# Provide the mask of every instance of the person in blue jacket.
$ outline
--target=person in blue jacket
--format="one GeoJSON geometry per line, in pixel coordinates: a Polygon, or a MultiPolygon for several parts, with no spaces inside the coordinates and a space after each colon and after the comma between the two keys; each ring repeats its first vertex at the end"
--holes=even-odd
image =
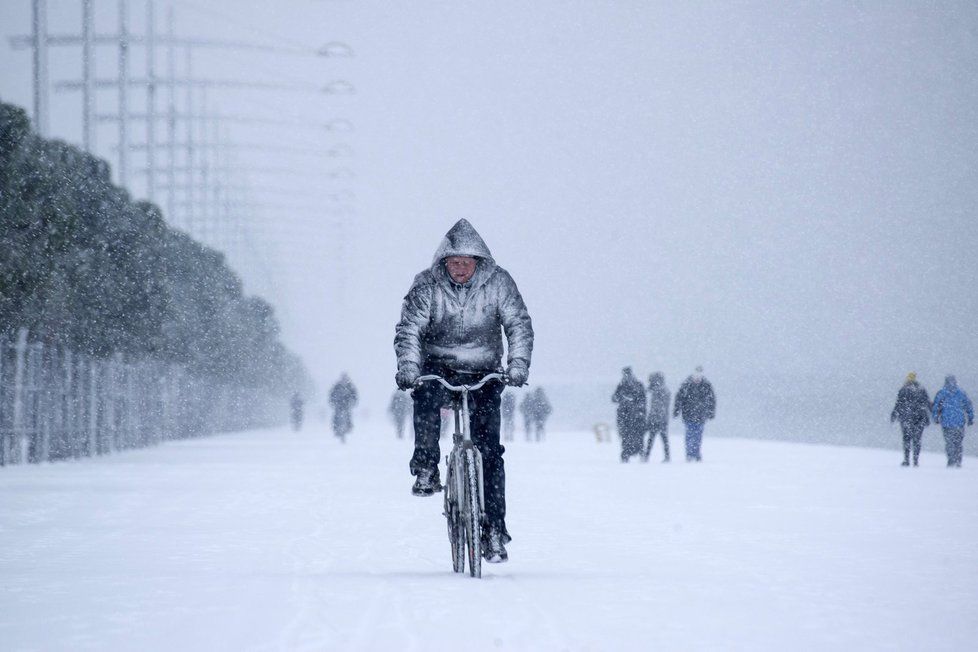
{"type": "Polygon", "coordinates": [[[686,461],[702,462],[701,448],[705,421],[715,418],[716,410],[716,395],[711,384],[703,375],[703,367],[697,366],[693,374],[682,383],[675,397],[673,417],[681,416],[686,426],[686,461]]]}
{"type": "Polygon", "coordinates": [[[962,467],[963,441],[966,422],[969,427],[974,424],[974,410],[971,400],[963,390],[959,388],[954,375],[948,375],[945,380],[945,386],[935,395],[932,411],[933,421],[941,425],[945,439],[948,467],[962,467]]]}

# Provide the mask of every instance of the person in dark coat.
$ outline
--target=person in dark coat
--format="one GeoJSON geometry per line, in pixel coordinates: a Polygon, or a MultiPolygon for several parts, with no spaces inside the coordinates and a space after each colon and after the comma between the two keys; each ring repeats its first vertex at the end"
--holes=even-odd
{"type": "Polygon", "coordinates": [[[906,381],[899,391],[895,405],[891,414],[891,423],[899,421],[902,430],[903,448],[903,459],[902,466],[910,466],[911,449],[913,456],[913,466],[918,466],[918,462],[923,431],[930,421],[931,402],[925,389],[917,382],[915,372],[910,372],[907,377],[906,381]]]}
{"type": "Polygon", "coordinates": [[[533,420],[533,400],[535,392],[531,391],[527,391],[523,396],[519,404],[519,409],[523,418],[525,435],[527,443],[531,441],[531,436],[533,420]]]}
{"type": "Polygon", "coordinates": [[[392,397],[388,408],[388,412],[394,422],[398,439],[403,439],[403,437],[407,416],[411,409],[412,402],[408,394],[400,391],[395,391],[392,397]]]}
{"type": "Polygon", "coordinates": [[[668,434],[669,411],[671,395],[665,384],[663,373],[655,372],[649,376],[649,383],[648,394],[649,398],[648,421],[648,437],[643,452],[643,461],[648,461],[656,436],[662,437],[664,452],[663,462],[670,462],[670,454],[668,434]]]}
{"type": "Polygon", "coordinates": [[[681,416],[686,428],[686,461],[702,461],[701,448],[703,434],[706,421],[715,418],[716,400],[713,386],[703,377],[703,368],[698,366],[692,375],[684,381],[676,395],[673,413],[674,417],[681,416]]]}
{"type": "Polygon", "coordinates": [[[617,404],[617,427],[622,441],[621,462],[628,462],[631,456],[641,454],[642,438],[646,425],[646,395],[642,383],[634,376],[631,367],[624,367],[622,379],[612,397],[612,401],[617,404]]]}
{"type": "Polygon", "coordinates": [[[295,431],[301,430],[304,414],[304,400],[299,392],[295,392],[292,396],[290,402],[290,413],[292,428],[295,431]]]}
{"type": "Polygon", "coordinates": [[[545,428],[546,422],[552,412],[552,407],[542,387],[538,387],[533,391],[532,410],[532,415],[536,442],[543,442],[545,435],[545,428]]]}
{"type": "Polygon", "coordinates": [[[933,420],[941,425],[945,439],[948,467],[961,467],[963,452],[963,439],[965,431],[965,425],[971,426],[974,422],[974,410],[971,400],[967,395],[957,384],[955,376],[950,375],[945,378],[945,385],[936,395],[933,403],[932,414],[933,420]]]}
{"type": "Polygon", "coordinates": [[[513,441],[515,429],[515,418],[516,404],[515,397],[512,391],[504,391],[502,396],[501,409],[503,437],[505,441],[513,441]]]}
{"type": "Polygon", "coordinates": [[[345,437],[352,429],[352,410],[358,401],[357,391],[347,374],[343,373],[340,379],[331,389],[328,401],[333,409],[333,418],[332,422],[334,433],[344,443],[345,437]]]}

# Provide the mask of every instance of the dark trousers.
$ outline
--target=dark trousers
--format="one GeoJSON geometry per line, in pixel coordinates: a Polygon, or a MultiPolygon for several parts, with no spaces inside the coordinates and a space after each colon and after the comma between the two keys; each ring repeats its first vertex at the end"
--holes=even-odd
{"type": "Polygon", "coordinates": [[[643,416],[639,413],[619,409],[617,416],[617,423],[619,435],[621,438],[621,458],[622,462],[626,462],[634,455],[640,455],[642,451],[642,439],[645,425],[643,416]]]}
{"type": "MultiPolygon", "coordinates": [[[[503,456],[505,449],[500,442],[500,407],[503,384],[497,381],[491,381],[478,390],[469,394],[469,404],[472,440],[482,455],[484,478],[484,496],[487,520],[491,523],[503,524],[506,510],[505,495],[505,474],[503,456]]],[[[415,449],[410,464],[411,473],[416,474],[421,469],[437,470],[441,455],[439,443],[440,427],[440,409],[444,406],[451,407],[454,394],[435,382],[426,382],[413,391],[415,439],[415,449]]],[[[464,374],[446,369],[433,369],[425,368],[422,374],[439,374],[452,384],[473,384],[491,371],[464,374]]]]}
{"type": "Polygon", "coordinates": [[[945,428],[943,430],[948,461],[948,466],[962,466],[963,446],[964,428],[945,428]]]}
{"type": "Polygon", "coordinates": [[[922,435],[924,428],[924,424],[920,423],[901,423],[902,435],[904,458],[904,462],[909,462],[912,449],[913,461],[914,465],[917,465],[921,447],[922,435]]]}
{"type": "Polygon", "coordinates": [[[689,422],[685,422],[686,430],[686,455],[687,461],[693,460],[697,461],[701,461],[701,447],[703,434],[705,423],[689,422]]]}
{"type": "Polygon", "coordinates": [[[643,454],[644,459],[648,459],[651,453],[655,438],[658,436],[662,438],[664,449],[664,460],[669,460],[670,456],[668,434],[668,422],[663,422],[659,423],[649,423],[649,436],[646,442],[643,454]]]}

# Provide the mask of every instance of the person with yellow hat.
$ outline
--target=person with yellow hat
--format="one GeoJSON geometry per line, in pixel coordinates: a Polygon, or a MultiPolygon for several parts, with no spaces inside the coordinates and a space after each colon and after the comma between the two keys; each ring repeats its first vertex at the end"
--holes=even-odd
{"type": "Polygon", "coordinates": [[[905,383],[899,391],[896,403],[891,415],[891,423],[899,420],[902,429],[904,458],[901,466],[910,466],[911,449],[913,454],[913,466],[917,467],[920,450],[923,430],[930,422],[931,403],[926,390],[916,381],[916,372],[910,372],[907,376],[905,383]]]}

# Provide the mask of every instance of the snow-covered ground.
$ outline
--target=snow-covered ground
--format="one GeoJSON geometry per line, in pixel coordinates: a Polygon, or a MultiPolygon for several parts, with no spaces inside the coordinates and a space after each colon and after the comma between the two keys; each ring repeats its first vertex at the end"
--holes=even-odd
{"type": "Polygon", "coordinates": [[[948,470],[941,455],[924,454],[921,469],[901,468],[895,452],[707,437],[701,466],[677,462],[621,465],[614,444],[600,445],[587,433],[553,433],[545,445],[514,442],[508,452],[510,563],[485,567],[482,581],[452,574],[440,498],[420,499],[409,495],[408,442],[395,440],[381,424],[356,431],[344,447],[315,424],[298,435],[281,429],[220,436],[78,462],[0,469],[0,647],[7,650],[358,650],[895,649],[974,649],[978,633],[978,460],[966,457],[964,469],[948,470]]]}

